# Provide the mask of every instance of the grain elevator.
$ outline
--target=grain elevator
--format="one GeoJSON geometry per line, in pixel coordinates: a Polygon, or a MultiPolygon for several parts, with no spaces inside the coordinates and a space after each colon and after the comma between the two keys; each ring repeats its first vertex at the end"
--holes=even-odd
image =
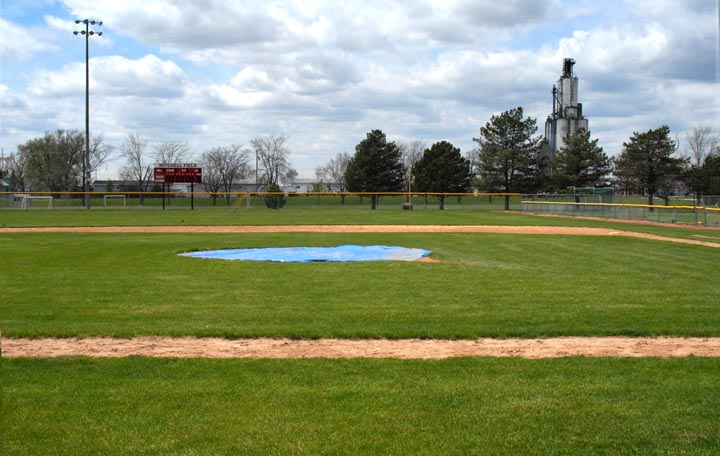
{"type": "Polygon", "coordinates": [[[552,112],[548,117],[545,124],[545,137],[549,144],[552,155],[556,154],[564,145],[565,136],[571,135],[582,129],[588,130],[588,120],[583,116],[582,103],[578,103],[578,79],[574,72],[575,59],[570,58],[564,58],[562,73],[552,91],[552,112]]]}

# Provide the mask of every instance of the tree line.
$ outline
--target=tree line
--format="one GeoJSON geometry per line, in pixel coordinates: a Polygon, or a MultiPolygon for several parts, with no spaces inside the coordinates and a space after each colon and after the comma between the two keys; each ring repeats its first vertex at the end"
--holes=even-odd
{"type": "MultiPolygon", "coordinates": [[[[113,147],[106,144],[102,136],[94,136],[91,141],[88,172],[84,174],[85,134],[75,130],[56,130],[20,145],[17,152],[6,158],[0,167],[0,176],[11,179],[15,191],[67,192],[80,191],[84,188],[84,176],[92,174],[108,161],[114,151],[113,147]]],[[[250,143],[257,159],[255,166],[251,164],[251,149],[239,144],[215,147],[207,150],[200,155],[198,163],[203,169],[203,184],[206,191],[211,192],[214,205],[221,192],[230,192],[234,183],[241,179],[247,179],[254,175],[258,184],[270,190],[279,190],[279,182],[297,177],[297,172],[289,162],[290,152],[286,144],[287,138],[283,135],[272,135],[253,138],[250,143]]],[[[151,147],[148,140],[138,133],[129,132],[116,152],[124,160],[119,177],[125,184],[126,191],[148,192],[153,189],[153,168],[156,163],[183,163],[195,160],[187,142],[171,141],[161,141],[151,147]]],[[[145,195],[140,195],[140,204],[143,204],[145,195]]]]}
{"type": "MultiPolygon", "coordinates": [[[[699,200],[702,195],[720,195],[720,154],[717,135],[708,127],[695,128],[688,136],[685,154],[678,154],[679,140],[672,138],[669,127],[663,126],[643,132],[634,132],[615,158],[608,157],[588,130],[581,130],[564,138],[564,146],[553,156],[545,138],[537,134],[537,119],[525,116],[521,106],[492,116],[473,140],[478,146],[465,155],[451,143],[442,140],[428,147],[421,141],[406,143],[388,141],[384,131],[372,130],[356,145],[354,154],[340,153],[316,170],[317,183],[314,190],[325,190],[323,182],[333,183],[335,191],[362,192],[370,194],[372,208],[376,208],[380,192],[413,192],[438,194],[440,209],[444,207],[446,193],[463,193],[475,190],[507,193],[564,192],[573,187],[604,187],[612,185],[629,193],[647,195],[649,205],[657,197],[668,199],[675,185],[681,181],[699,200]]],[[[10,155],[0,169],[0,177],[9,177],[18,191],[34,190],[52,192],[79,190],[84,186],[83,177],[98,169],[111,156],[113,149],[99,136],[92,138],[88,173],[84,173],[84,134],[77,131],[58,130],[20,145],[16,154],[10,155]]],[[[203,183],[215,203],[219,193],[229,193],[237,181],[254,177],[257,185],[268,191],[280,191],[280,184],[298,176],[291,164],[287,138],[283,134],[252,138],[248,147],[238,144],[215,147],[203,152],[198,160],[203,169],[203,183]]],[[[151,150],[147,140],[137,133],[130,132],[118,150],[124,161],[120,177],[127,182],[132,182],[135,190],[145,192],[152,188],[152,167],[154,163],[177,163],[191,160],[192,154],[186,142],[166,141],[156,143],[151,150]]],[[[509,209],[509,198],[505,198],[505,207],[509,209]]]]}
{"type": "MultiPolygon", "coordinates": [[[[492,116],[480,130],[480,135],[472,140],[479,146],[464,157],[452,143],[441,141],[426,149],[422,143],[400,144],[388,142],[383,131],[373,130],[356,146],[354,155],[339,154],[324,167],[318,168],[315,175],[327,177],[340,185],[342,191],[376,193],[407,191],[437,193],[440,207],[444,206],[445,193],[462,193],[476,190],[504,193],[565,193],[571,188],[616,186],[629,193],[647,195],[649,204],[653,205],[655,195],[663,198],[667,204],[675,185],[682,182],[699,200],[702,195],[720,195],[720,153],[718,137],[707,127],[696,128],[687,137],[688,146],[684,155],[678,155],[679,141],[671,138],[670,128],[664,125],[644,132],[635,132],[623,146],[622,152],[615,158],[608,157],[588,130],[583,129],[564,138],[564,145],[555,155],[551,154],[547,140],[536,134],[538,129],[536,119],[524,116],[522,106],[492,116]]],[[[376,207],[378,196],[372,196],[372,208],[376,207]]],[[[509,210],[509,196],[505,196],[505,208],[509,210]]]]}

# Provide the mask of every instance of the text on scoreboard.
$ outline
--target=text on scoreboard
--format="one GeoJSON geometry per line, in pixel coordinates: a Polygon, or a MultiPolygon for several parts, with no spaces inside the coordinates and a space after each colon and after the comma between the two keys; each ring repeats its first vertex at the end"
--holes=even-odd
{"type": "Polygon", "coordinates": [[[154,168],[154,183],[202,183],[202,168],[198,167],[196,163],[162,163],[154,168]]]}

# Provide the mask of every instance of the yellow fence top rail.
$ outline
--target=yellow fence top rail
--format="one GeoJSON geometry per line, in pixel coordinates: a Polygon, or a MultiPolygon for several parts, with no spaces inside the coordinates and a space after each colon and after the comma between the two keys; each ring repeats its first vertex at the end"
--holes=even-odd
{"type": "MultiPolygon", "coordinates": [[[[195,192],[175,191],[158,192],[150,191],[106,191],[88,192],[91,196],[114,195],[222,195],[259,195],[290,194],[320,196],[329,196],[344,195],[348,196],[357,195],[369,196],[373,195],[388,196],[424,195],[437,196],[462,196],[466,197],[489,196],[513,196],[520,197],[521,193],[496,192],[498,193],[482,192],[475,192],[457,193],[405,191],[395,192],[298,192],[291,191],[269,192],[260,190],[258,191],[242,191],[220,192],[194,191],[195,192]]],[[[85,192],[66,191],[44,191],[36,192],[20,191],[6,194],[11,195],[71,195],[80,196],[85,194],[85,192]]]]}
{"type": "Polygon", "coordinates": [[[703,206],[679,206],[675,205],[671,206],[657,205],[633,204],[596,203],[559,202],[555,201],[521,201],[521,204],[550,205],[562,205],[585,206],[617,207],[647,208],[648,209],[673,210],[681,209],[684,210],[697,210],[720,211],[720,208],[707,207],[703,206]]]}

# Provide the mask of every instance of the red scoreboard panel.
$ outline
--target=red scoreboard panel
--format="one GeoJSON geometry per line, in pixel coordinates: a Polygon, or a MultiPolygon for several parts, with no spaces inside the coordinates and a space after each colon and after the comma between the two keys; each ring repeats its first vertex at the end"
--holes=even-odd
{"type": "Polygon", "coordinates": [[[193,163],[188,163],[186,164],[162,164],[159,166],[154,168],[154,183],[202,183],[202,169],[193,163]]]}

